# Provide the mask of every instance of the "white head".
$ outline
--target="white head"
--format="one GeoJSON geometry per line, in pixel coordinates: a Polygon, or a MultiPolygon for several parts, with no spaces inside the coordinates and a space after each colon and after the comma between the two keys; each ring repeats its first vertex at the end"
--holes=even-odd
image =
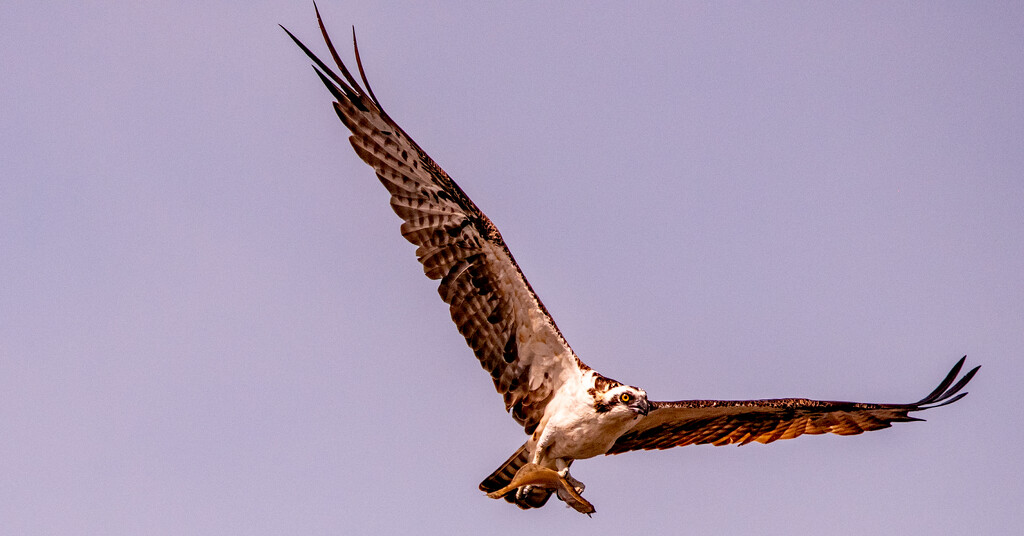
{"type": "Polygon", "coordinates": [[[620,384],[601,393],[595,393],[595,410],[599,413],[620,413],[627,412],[635,418],[647,415],[653,408],[644,390],[637,387],[620,384]]]}

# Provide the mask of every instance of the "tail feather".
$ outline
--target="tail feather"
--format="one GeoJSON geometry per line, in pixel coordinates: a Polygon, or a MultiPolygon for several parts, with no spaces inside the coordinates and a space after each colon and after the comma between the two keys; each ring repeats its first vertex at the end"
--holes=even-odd
{"type": "MultiPolygon", "coordinates": [[[[487,494],[501,489],[508,485],[519,470],[524,465],[529,462],[529,455],[525,443],[506,461],[480,484],[479,489],[487,494]]],[[[507,502],[515,504],[522,509],[538,508],[544,505],[552,494],[552,490],[531,488],[530,492],[518,500],[516,491],[511,491],[503,497],[507,502]]]]}

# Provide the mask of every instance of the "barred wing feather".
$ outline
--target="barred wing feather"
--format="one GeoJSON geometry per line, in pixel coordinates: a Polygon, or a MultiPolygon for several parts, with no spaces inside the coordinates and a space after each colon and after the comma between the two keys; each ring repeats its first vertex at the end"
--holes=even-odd
{"type": "Polygon", "coordinates": [[[428,278],[440,281],[438,293],[449,306],[452,319],[503,397],[507,411],[532,434],[553,394],[570,375],[581,375],[587,368],[572,352],[556,325],[522,273],[496,227],[451,178],[386,113],[367,82],[356,45],[355,55],[362,86],[341,60],[317,12],[317,16],[325,42],[342,76],[338,75],[285,28],[291,38],[313,60],[316,73],[335,98],[334,106],[340,119],[351,132],[350,141],[357,155],[375,171],[378,178],[391,195],[392,210],[402,219],[401,234],[417,247],[416,253],[428,278]]]}
{"type": "Polygon", "coordinates": [[[698,400],[653,403],[654,409],[632,429],[620,437],[607,454],[615,454],[635,450],[663,449],[694,444],[741,445],[756,441],[764,444],[808,434],[834,433],[840,435],[853,435],[889,427],[894,422],[905,422],[921,420],[908,414],[953,403],[968,393],[959,393],[981,367],[974,367],[953,385],[965,361],[966,355],[953,368],[935,390],[920,401],[909,404],[879,404],[833,401],[820,401],[797,398],[738,401],[698,400]]]}

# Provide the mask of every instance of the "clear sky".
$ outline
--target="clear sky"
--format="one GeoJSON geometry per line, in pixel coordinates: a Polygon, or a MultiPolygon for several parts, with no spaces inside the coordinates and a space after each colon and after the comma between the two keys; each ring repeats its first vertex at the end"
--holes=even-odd
{"type": "Polygon", "coordinates": [[[598,511],[591,520],[556,503],[530,513],[484,497],[476,485],[524,441],[402,237],[383,188],[351,150],[326,92],[278,22],[324,53],[310,2],[4,2],[0,7],[0,514],[4,534],[709,534],[1006,534],[1024,525],[1024,434],[1020,395],[1024,370],[1024,5],[1018,2],[698,3],[563,4],[323,2],[320,7],[346,58],[350,26],[358,29],[367,74],[386,108],[495,221],[528,277],[581,359],[608,376],[643,387],[654,399],[803,397],[905,403],[926,395],[961,355],[984,366],[963,402],[921,415],[929,420],[853,437],[812,437],[744,448],[703,446],[586,460],[572,467],[598,511]]]}

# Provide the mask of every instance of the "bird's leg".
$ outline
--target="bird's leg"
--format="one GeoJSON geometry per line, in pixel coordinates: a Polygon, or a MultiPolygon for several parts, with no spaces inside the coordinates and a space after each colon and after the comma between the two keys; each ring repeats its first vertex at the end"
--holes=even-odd
{"type": "MultiPolygon", "coordinates": [[[[533,452],[528,465],[540,466],[540,460],[545,447],[535,433],[534,438],[538,440],[538,444],[534,447],[533,452]]],[[[532,485],[523,485],[516,490],[516,497],[517,501],[521,501],[525,499],[532,490],[534,486],[532,485]]],[[[525,467],[520,469],[520,473],[525,467]]]]}

